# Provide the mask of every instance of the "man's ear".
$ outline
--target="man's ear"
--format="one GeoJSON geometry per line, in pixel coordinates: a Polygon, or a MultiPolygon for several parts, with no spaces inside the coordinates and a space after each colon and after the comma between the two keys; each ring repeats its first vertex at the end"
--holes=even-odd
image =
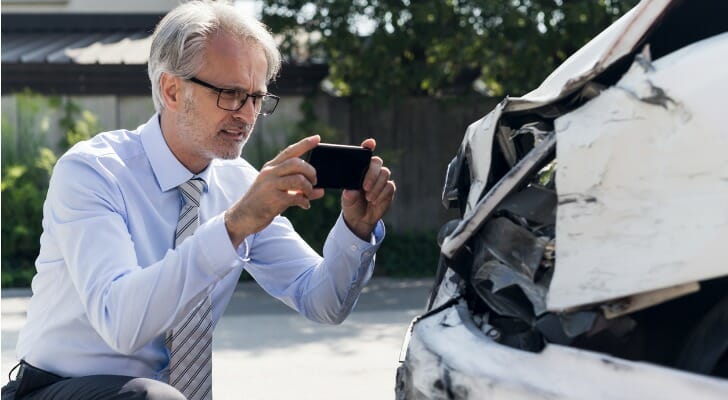
{"type": "Polygon", "coordinates": [[[165,108],[175,112],[180,110],[183,106],[183,101],[184,97],[183,88],[180,81],[181,78],[165,72],[161,74],[160,83],[161,95],[165,108]]]}

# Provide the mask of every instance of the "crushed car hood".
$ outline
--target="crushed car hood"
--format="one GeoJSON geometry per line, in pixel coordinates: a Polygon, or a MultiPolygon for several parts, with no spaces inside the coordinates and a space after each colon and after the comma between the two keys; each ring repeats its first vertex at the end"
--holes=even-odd
{"type": "MultiPolygon", "coordinates": [[[[521,97],[507,97],[491,112],[468,127],[459,152],[467,158],[470,170],[471,186],[466,209],[466,215],[459,227],[446,238],[441,249],[443,254],[450,257],[461,248],[488,216],[477,212],[477,203],[485,189],[491,166],[490,154],[493,141],[500,119],[506,114],[545,108],[578,90],[617,61],[633,52],[648,31],[675,1],[671,0],[647,0],[639,4],[571,56],[547,77],[538,88],[521,97]]],[[[460,173],[461,164],[456,165],[450,164],[447,175],[455,175],[460,173]]]]}
{"type": "Polygon", "coordinates": [[[572,93],[616,62],[634,51],[641,43],[646,34],[665,12],[674,0],[648,0],[642,2],[615,22],[571,56],[547,77],[538,88],[521,97],[510,98],[505,111],[509,112],[524,111],[550,104],[572,93]]]}
{"type": "MultiPolygon", "coordinates": [[[[653,0],[642,2],[572,56],[548,77],[539,88],[520,98],[506,98],[491,112],[468,127],[457,157],[448,168],[448,181],[462,173],[470,175],[470,187],[461,221],[443,240],[441,250],[444,257],[453,258],[485,224],[506,195],[515,191],[555,150],[559,158],[557,173],[558,209],[556,270],[548,295],[548,310],[558,311],[720,276],[728,274],[727,266],[703,260],[720,260],[720,241],[728,232],[728,194],[725,158],[728,148],[724,124],[718,120],[719,95],[728,91],[728,75],[722,65],[728,56],[725,33],[705,40],[703,46],[693,46],[652,62],[649,50],[649,32],[677,1],[653,0]],[[497,183],[490,182],[492,163],[490,155],[503,134],[502,120],[529,113],[555,117],[554,135],[547,135],[497,183]],[[632,62],[639,48],[644,52],[614,86],[597,90],[592,100],[570,112],[560,111],[558,103],[568,96],[580,95],[588,90],[596,77],[616,63],[632,62]],[[682,155],[685,151],[705,153],[706,157],[691,157],[690,176],[675,174],[686,169],[682,155]],[[709,202],[695,210],[690,200],[698,197],[709,202]],[[718,188],[706,182],[721,182],[718,188]],[[665,122],[664,126],[651,122],[658,120],[665,122]],[[622,138],[613,138],[619,131],[622,138]],[[594,150],[603,146],[604,152],[594,150]]],[[[443,194],[444,203],[458,197],[456,187],[446,184],[443,194]]]]}

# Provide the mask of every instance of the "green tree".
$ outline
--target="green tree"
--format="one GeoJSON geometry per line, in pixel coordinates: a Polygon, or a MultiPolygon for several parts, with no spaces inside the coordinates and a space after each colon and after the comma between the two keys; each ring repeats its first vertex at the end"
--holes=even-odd
{"type": "Polygon", "coordinates": [[[283,35],[282,50],[290,60],[324,60],[330,68],[327,82],[331,90],[340,95],[370,98],[385,98],[397,95],[439,95],[459,84],[469,85],[476,77],[484,93],[495,96],[506,94],[521,95],[537,86],[556,66],[635,4],[638,0],[609,0],[587,1],[547,0],[264,0],[263,19],[273,31],[283,35]]]}

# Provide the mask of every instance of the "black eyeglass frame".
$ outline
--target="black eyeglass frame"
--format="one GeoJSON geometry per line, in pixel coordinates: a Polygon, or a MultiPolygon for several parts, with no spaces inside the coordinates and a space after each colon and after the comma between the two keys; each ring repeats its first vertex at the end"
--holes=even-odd
{"type": "Polygon", "coordinates": [[[261,110],[257,112],[260,115],[266,116],[272,114],[275,110],[280,99],[280,97],[270,93],[255,94],[251,94],[235,89],[220,88],[209,83],[201,80],[195,77],[185,78],[185,79],[192,82],[217,92],[217,107],[229,111],[238,111],[243,107],[249,98],[253,97],[253,105],[255,106],[259,98],[261,102],[261,110]],[[227,108],[220,105],[220,97],[223,92],[232,92],[243,93],[245,96],[236,109],[227,108]],[[264,98],[274,99],[275,103],[269,112],[263,113],[262,103],[264,98]]]}

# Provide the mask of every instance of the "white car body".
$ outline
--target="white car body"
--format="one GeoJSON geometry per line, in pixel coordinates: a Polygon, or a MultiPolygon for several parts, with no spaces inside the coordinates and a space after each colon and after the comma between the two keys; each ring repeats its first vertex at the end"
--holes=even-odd
{"type": "MultiPolygon", "coordinates": [[[[632,361],[609,354],[546,341],[540,351],[528,351],[498,343],[504,331],[491,325],[487,318],[502,317],[497,308],[487,308],[486,317],[472,311],[463,280],[479,278],[492,280],[485,296],[498,293],[506,286],[519,286],[533,306],[531,329],[548,313],[557,318],[587,312],[596,320],[612,322],[677,298],[700,293],[703,282],[728,277],[724,240],[728,237],[728,126],[722,121],[727,109],[722,98],[728,91],[728,21],[700,32],[704,36],[652,60],[650,41],[659,42],[660,24],[675,23],[681,16],[673,13],[700,6],[700,2],[644,1],[596,37],[552,73],[539,88],[520,98],[507,99],[467,130],[458,157],[450,166],[443,200],[455,201],[454,187],[463,165],[467,165],[469,194],[460,193],[462,219],[448,229],[441,244],[442,268],[426,314],[414,319],[404,343],[397,383],[398,399],[483,398],[506,399],[728,399],[728,380],[720,376],[691,372],[649,361],[632,361]],[[452,269],[465,252],[478,261],[476,241],[485,239],[503,199],[519,190],[555,150],[555,229],[553,238],[536,236],[540,247],[550,239],[556,243],[553,267],[539,267],[539,272],[551,268],[550,285],[519,283],[529,272],[503,276],[493,260],[489,272],[464,278],[452,269]],[[492,183],[494,149],[517,134],[510,122],[531,114],[554,125],[552,130],[537,137],[529,154],[510,160],[512,170],[492,183]],[[605,86],[594,81],[608,73],[617,74],[605,86]]],[[[676,313],[675,329],[686,329],[676,313]]],[[[474,262],[465,272],[482,268],[474,262]]],[[[505,311],[519,313],[504,302],[505,311]]],[[[537,282],[535,268],[529,278],[537,282]]],[[[727,330],[714,335],[728,337],[727,330]]],[[[564,322],[564,333],[572,327],[564,322]]]]}

